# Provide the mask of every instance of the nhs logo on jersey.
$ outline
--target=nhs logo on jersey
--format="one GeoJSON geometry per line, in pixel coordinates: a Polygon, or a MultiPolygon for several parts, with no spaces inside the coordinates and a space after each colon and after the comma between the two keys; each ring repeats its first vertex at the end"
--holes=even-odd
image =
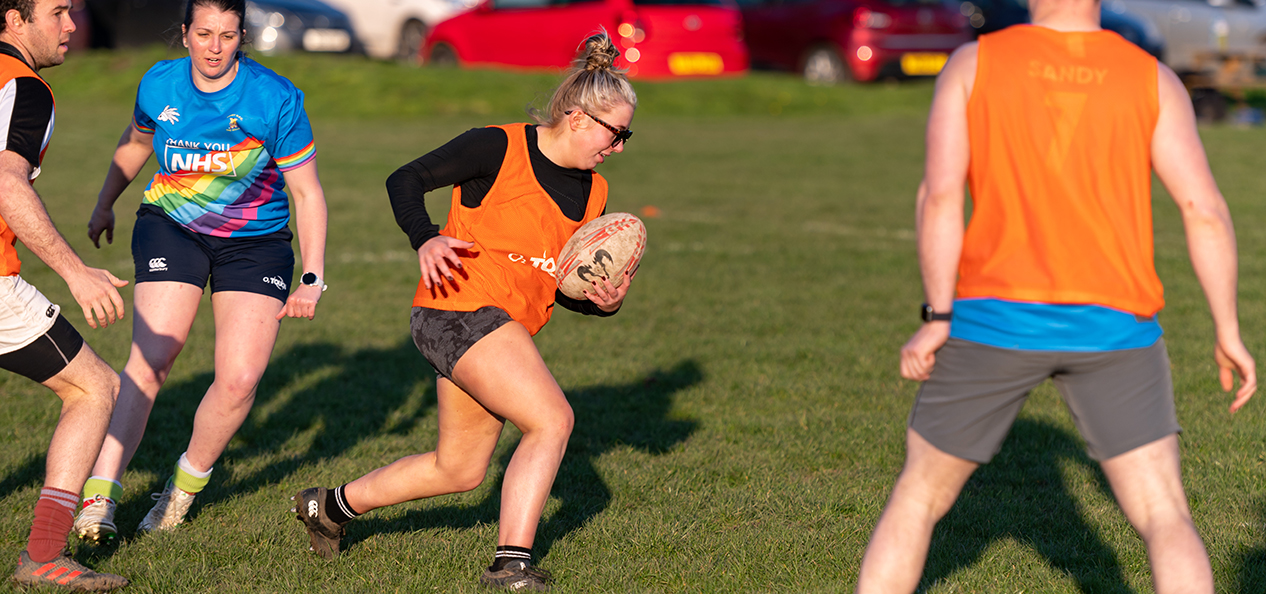
{"type": "Polygon", "coordinates": [[[237,176],[236,167],[230,145],[223,143],[202,143],[169,139],[166,144],[164,152],[164,163],[170,173],[198,173],[237,176]]]}

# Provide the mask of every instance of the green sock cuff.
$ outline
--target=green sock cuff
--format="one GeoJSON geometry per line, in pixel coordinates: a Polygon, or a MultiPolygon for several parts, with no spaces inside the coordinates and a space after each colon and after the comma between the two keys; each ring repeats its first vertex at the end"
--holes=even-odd
{"type": "Polygon", "coordinates": [[[112,500],[116,502],[120,501],[123,495],[123,489],[120,484],[112,480],[93,477],[86,480],[82,493],[82,499],[87,499],[97,495],[104,495],[112,500]]]}
{"type": "Polygon", "coordinates": [[[183,470],[177,464],[172,480],[175,487],[189,493],[199,493],[209,483],[210,477],[210,473],[205,477],[199,478],[183,470]]]}

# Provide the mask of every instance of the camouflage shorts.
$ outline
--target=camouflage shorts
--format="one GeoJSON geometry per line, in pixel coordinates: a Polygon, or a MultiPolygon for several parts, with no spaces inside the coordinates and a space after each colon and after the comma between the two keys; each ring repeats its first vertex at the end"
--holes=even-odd
{"type": "Polygon", "coordinates": [[[439,310],[422,307],[412,307],[411,330],[415,345],[440,376],[451,380],[454,367],[469,348],[484,337],[512,320],[506,312],[494,306],[486,306],[472,312],[460,312],[439,310]]]}

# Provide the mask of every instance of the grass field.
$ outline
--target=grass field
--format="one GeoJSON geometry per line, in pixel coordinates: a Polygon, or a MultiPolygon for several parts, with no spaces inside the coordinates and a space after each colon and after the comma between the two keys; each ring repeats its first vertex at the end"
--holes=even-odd
{"type": "MultiPolygon", "coordinates": [[[[628,150],[601,168],[612,186],[610,211],[656,206],[644,265],[623,312],[605,321],[560,312],[536,342],[576,410],[576,427],[535,547],[563,592],[850,592],[863,548],[903,459],[904,421],[917,387],[897,376],[896,351],[918,324],[914,307],[922,300],[913,240],[913,196],[921,171],[923,125],[930,84],[812,89],[787,76],[759,75],[740,80],[637,85],[643,101],[628,150]]],[[[266,62],[304,87],[318,139],[320,167],[331,212],[326,292],[315,321],[286,321],[251,417],[232,443],[187,524],[174,532],[136,537],[133,531],[190,435],[192,415],[212,376],[213,325],[205,309],[151,416],[147,435],[127,475],[119,515],[124,542],[101,550],[75,544],[79,559],[133,580],[128,592],[470,592],[495,543],[500,474],[519,434],[507,429],[485,484],[469,493],[377,510],[348,526],[349,551],[332,563],[311,555],[288,498],[307,485],[335,486],[396,458],[433,448],[436,432],[434,375],[407,337],[409,303],[417,278],[416,260],[390,214],[382,184],[392,170],[472,126],[523,120],[522,105],[549,92],[551,76],[410,69],[356,60],[285,59],[266,62]]],[[[978,472],[936,534],[923,592],[1151,592],[1144,548],[1115,507],[1102,475],[1083,450],[1068,413],[1049,384],[1035,391],[999,457],[978,472]]],[[[1195,518],[1210,551],[1220,592],[1266,592],[1266,402],[1253,402],[1233,417],[1216,385],[1210,317],[1190,268],[1177,210],[1159,188],[1156,197],[1157,266],[1167,288],[1166,329],[1178,398],[1185,474],[1195,518]]],[[[131,279],[130,232],[140,181],[119,202],[116,244],[97,251],[83,233],[115,141],[129,119],[135,83],[160,52],[78,56],[47,74],[59,100],[58,129],[38,185],[57,223],[88,262],[131,279]]],[[[0,373],[0,558],[12,561],[23,547],[59,402],[49,392],[19,377],[0,373]]],[[[1263,355],[1266,177],[1261,175],[1262,131],[1216,127],[1203,130],[1216,173],[1239,224],[1243,332],[1252,352],[1263,355]]],[[[69,307],[68,315],[111,365],[122,367],[130,338],[129,324],[92,332],[69,307]]],[[[24,276],[62,304],[72,304],[64,284],[26,252],[24,276]]],[[[431,202],[438,217],[449,200],[444,190],[431,202]]]]}

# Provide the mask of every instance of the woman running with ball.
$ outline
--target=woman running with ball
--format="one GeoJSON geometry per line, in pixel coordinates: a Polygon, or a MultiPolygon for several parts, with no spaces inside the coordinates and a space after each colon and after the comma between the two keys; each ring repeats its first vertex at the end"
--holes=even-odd
{"type": "Polygon", "coordinates": [[[182,32],[190,57],[157,63],[141,80],[132,122],[120,141],[89,224],[89,237],[98,244],[102,233],[112,241],[115,202],[153,154],[159,158],[159,170],[145,191],[131,241],[136,271],[133,340],[109,434],[84,489],[84,505],[74,525],[80,536],[94,540],[114,537],[114,507],[122,492],[120,479],[140,443],[156,397],[186,341],[209,277],[215,325],[215,378],[196,412],[191,439],[184,454],[173,453],[174,474],[139,527],[142,531],[170,529],[181,523],[195,496],[207,484],[213,466],[250,412],[258,384],[266,368],[283,316],[312,318],[322,293],[327,210],[317,171],[313,134],[303,106],[303,95],[291,82],[240,54],[246,0],[188,0],[182,32]],[[290,292],[294,267],[287,186],[294,200],[305,273],[297,290],[290,292]]]}
{"type": "Polygon", "coordinates": [[[573,425],[572,408],[534,345],[532,336],[548,321],[555,302],[586,315],[612,315],[620,308],[631,282],[629,274],[617,289],[606,279],[586,293],[588,300],[572,300],[556,291],[553,260],[576,229],[604,213],[607,182],[592,169],[623,148],[638,99],[627,79],[612,63],[620,54],[605,33],[591,37],[549,103],[547,114],[534,114],[540,125],[519,124],[473,129],[396,171],[386,183],[396,219],[418,253],[422,276],[413,304],[411,329],[416,346],[437,372],[438,443],[434,452],[408,456],[335,489],[308,488],[295,495],[297,518],[305,524],[314,550],[329,559],[338,554],[344,525],[356,516],[383,506],[474,489],[482,482],[506,420],[524,434],[504,474],[498,540],[493,563],[480,578],[482,585],[531,590],[548,590],[549,574],[532,566],[531,546],[573,425]],[[448,185],[455,186],[447,225],[442,232],[428,219],[423,194],[448,185]]]}

